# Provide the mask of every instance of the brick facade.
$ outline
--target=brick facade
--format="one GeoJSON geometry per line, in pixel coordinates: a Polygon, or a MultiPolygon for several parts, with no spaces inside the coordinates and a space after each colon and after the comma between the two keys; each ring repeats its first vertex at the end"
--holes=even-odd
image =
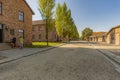
{"type": "Polygon", "coordinates": [[[89,37],[89,41],[98,42],[105,42],[106,40],[106,32],[93,32],[92,36],[89,37]]]}
{"type": "Polygon", "coordinates": [[[117,27],[113,27],[107,34],[107,37],[106,42],[110,44],[120,45],[120,26],[115,26],[117,27]]]}
{"type": "Polygon", "coordinates": [[[32,15],[34,14],[33,12],[25,0],[0,0],[0,4],[2,5],[2,13],[0,15],[0,37],[1,35],[0,40],[1,43],[7,42],[10,42],[10,40],[12,37],[16,37],[17,39],[17,45],[18,43],[18,38],[21,36],[25,37],[24,38],[24,43],[27,45],[32,43],[32,15]]]}
{"type": "Polygon", "coordinates": [[[110,31],[106,33],[104,32],[94,32],[93,35],[89,37],[89,41],[98,42],[105,42],[109,44],[120,45],[120,25],[115,27],[114,27],[109,30],[110,31]]]}
{"type": "MultiPolygon", "coordinates": [[[[32,41],[46,41],[46,25],[45,21],[41,20],[37,20],[39,21],[33,21],[32,24],[32,41]]],[[[48,33],[48,41],[53,42],[53,41],[57,41],[57,35],[55,27],[50,31],[48,33]]]]}

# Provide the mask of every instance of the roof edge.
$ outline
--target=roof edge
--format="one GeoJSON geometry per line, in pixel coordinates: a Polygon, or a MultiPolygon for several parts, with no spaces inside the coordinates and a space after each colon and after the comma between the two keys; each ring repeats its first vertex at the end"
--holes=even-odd
{"type": "Polygon", "coordinates": [[[35,13],[34,12],[26,1],[27,0],[23,0],[28,7],[31,11],[34,16],[35,13]]]}
{"type": "Polygon", "coordinates": [[[107,36],[113,29],[118,28],[120,27],[120,25],[117,26],[112,28],[108,31],[107,36]]]}

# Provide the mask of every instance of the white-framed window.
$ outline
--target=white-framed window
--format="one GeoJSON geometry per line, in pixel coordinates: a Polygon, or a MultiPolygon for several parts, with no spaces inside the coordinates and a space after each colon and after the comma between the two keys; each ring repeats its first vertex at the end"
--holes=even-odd
{"type": "Polygon", "coordinates": [[[19,11],[19,21],[24,21],[24,13],[19,11]]]}
{"type": "Polygon", "coordinates": [[[21,31],[21,33],[25,32],[21,29],[18,30],[19,34],[21,31]]]}

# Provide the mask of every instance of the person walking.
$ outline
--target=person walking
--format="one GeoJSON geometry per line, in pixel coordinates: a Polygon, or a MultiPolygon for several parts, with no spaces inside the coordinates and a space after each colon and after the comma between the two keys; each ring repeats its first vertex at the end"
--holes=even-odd
{"type": "Polygon", "coordinates": [[[19,44],[21,50],[23,47],[23,43],[24,41],[23,37],[20,37],[19,40],[20,46],[19,44]]]}
{"type": "Polygon", "coordinates": [[[17,47],[16,46],[16,37],[13,37],[11,41],[12,47],[13,48],[17,47]]]}

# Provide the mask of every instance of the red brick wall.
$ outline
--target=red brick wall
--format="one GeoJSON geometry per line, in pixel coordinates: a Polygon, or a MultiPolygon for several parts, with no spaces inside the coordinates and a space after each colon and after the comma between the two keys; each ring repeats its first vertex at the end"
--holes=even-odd
{"type": "Polygon", "coordinates": [[[45,30],[46,32],[45,27],[45,26],[41,24],[42,25],[33,25],[33,29],[35,29],[31,31],[34,33],[32,33],[34,36],[34,38],[32,38],[32,41],[46,41],[46,36],[45,38],[46,33],[45,30]],[[41,38],[39,38],[39,35],[41,35],[41,38]],[[40,28],[40,29],[39,30],[39,28],[40,28]]]}
{"type": "Polygon", "coordinates": [[[0,0],[1,3],[2,1],[2,15],[0,15],[0,24],[4,24],[3,28],[4,38],[3,42],[9,42],[12,37],[15,36],[17,39],[17,44],[18,42],[19,34],[18,30],[19,32],[19,28],[20,29],[24,30],[24,43],[27,44],[31,44],[32,42],[32,14],[33,14],[29,7],[26,4],[24,0],[0,0]],[[24,19],[23,23],[22,21],[19,21],[18,16],[19,11],[23,12],[24,14],[24,19]],[[10,35],[10,30],[13,29],[15,30],[15,35],[10,35]],[[5,28],[7,25],[7,31],[5,28]]]}
{"type": "MultiPolygon", "coordinates": [[[[46,41],[46,29],[45,22],[43,20],[39,20],[37,21],[33,21],[33,29],[35,30],[31,31],[34,33],[32,33],[34,36],[35,37],[31,40],[34,41],[46,41]],[[41,38],[39,38],[39,35],[41,35],[41,38]],[[40,29],[39,30],[39,28],[40,28],[40,29]]],[[[57,41],[57,35],[55,27],[49,32],[48,33],[48,41],[57,41]]]]}

